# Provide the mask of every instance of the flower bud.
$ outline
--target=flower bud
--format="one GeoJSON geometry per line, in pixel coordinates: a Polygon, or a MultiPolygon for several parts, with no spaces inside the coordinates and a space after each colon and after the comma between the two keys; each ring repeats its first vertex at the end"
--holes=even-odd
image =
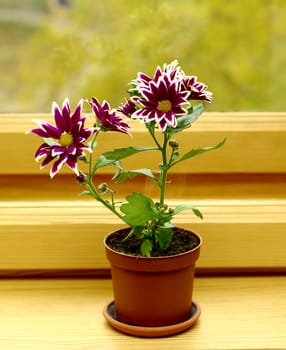
{"type": "Polygon", "coordinates": [[[173,150],[177,150],[179,147],[179,143],[175,140],[171,140],[169,141],[169,145],[173,150]]]}
{"type": "Polygon", "coordinates": [[[84,185],[86,182],[86,175],[85,175],[82,173],[77,176],[76,177],[77,182],[80,184],[84,185]]]}
{"type": "Polygon", "coordinates": [[[108,191],[108,185],[106,183],[102,183],[98,186],[98,190],[102,193],[106,193],[104,192],[108,191]]]}

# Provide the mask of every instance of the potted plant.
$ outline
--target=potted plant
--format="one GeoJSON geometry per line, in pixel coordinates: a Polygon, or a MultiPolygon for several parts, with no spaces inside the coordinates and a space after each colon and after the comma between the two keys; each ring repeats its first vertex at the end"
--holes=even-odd
{"type": "Polygon", "coordinates": [[[51,163],[50,176],[55,176],[65,164],[73,170],[79,183],[86,187],[82,194],[91,196],[103,204],[127,226],[109,234],[104,241],[107,257],[111,264],[114,293],[114,300],[105,306],[104,313],[107,320],[116,328],[129,334],[153,337],[177,333],[189,328],[200,315],[200,307],[192,299],[193,282],[195,262],[199,256],[202,240],[198,234],[176,227],[172,222],[175,216],[184,210],[192,210],[195,215],[201,218],[203,213],[189,204],[181,204],[173,208],[166,201],[166,186],[168,179],[168,172],[178,164],[200,154],[219,148],[224,144],[224,140],[215,145],[190,150],[181,155],[179,145],[175,138],[176,134],[185,130],[200,116],[203,110],[203,102],[211,102],[212,94],[203,83],[197,81],[197,77],[186,75],[176,60],[157,68],[152,77],[140,72],[130,84],[128,99],[117,109],[112,109],[106,100],[101,103],[94,97],[90,100],[82,98],[72,113],[67,97],[61,108],[54,102],[52,109],[55,125],[42,121],[36,121],[40,127],[28,131],[44,139],[35,155],[36,160],[42,159],[41,168],[51,163]],[[115,200],[116,194],[107,183],[96,184],[96,171],[107,166],[113,166],[116,171],[111,181],[120,182],[132,179],[138,175],[144,175],[158,187],[158,198],[151,198],[139,191],[128,194],[122,203],[115,200]],[[130,119],[136,119],[145,124],[146,132],[153,142],[152,148],[139,145],[115,149],[103,153],[96,158],[98,135],[107,132],[118,132],[129,135],[131,131],[130,119]],[[132,170],[123,168],[121,160],[143,152],[159,152],[161,161],[157,169],[152,170],[147,167],[132,170]],[[90,108],[95,118],[91,128],[86,128],[86,118],[83,114],[83,103],[90,108]]]}

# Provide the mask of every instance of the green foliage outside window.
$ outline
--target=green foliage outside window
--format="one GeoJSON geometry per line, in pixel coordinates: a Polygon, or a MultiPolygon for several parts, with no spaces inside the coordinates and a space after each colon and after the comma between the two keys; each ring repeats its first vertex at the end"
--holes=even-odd
{"type": "Polygon", "coordinates": [[[177,58],[188,73],[197,72],[199,81],[208,81],[209,89],[215,93],[215,99],[212,105],[208,106],[207,110],[224,111],[242,110],[255,111],[286,111],[286,99],[280,97],[280,92],[286,89],[285,69],[286,35],[285,27],[286,15],[286,0],[143,0],[69,0],[64,1],[48,0],[27,0],[19,2],[14,0],[0,0],[0,74],[1,78],[0,91],[0,112],[50,111],[51,100],[62,101],[65,96],[69,96],[72,104],[77,103],[79,96],[90,98],[95,95],[100,99],[108,97],[112,105],[116,107],[123,97],[122,86],[133,78],[139,69],[152,75],[154,67],[177,58]]]}

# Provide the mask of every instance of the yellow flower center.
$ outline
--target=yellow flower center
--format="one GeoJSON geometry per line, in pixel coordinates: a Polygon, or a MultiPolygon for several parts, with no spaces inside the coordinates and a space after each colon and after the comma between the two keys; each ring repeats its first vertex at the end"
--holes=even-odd
{"type": "Polygon", "coordinates": [[[69,133],[65,133],[64,131],[63,135],[62,133],[59,140],[61,146],[65,147],[69,147],[73,142],[73,138],[71,134],[69,133]]]}
{"type": "Polygon", "coordinates": [[[170,101],[168,100],[161,100],[163,101],[159,101],[158,106],[159,107],[157,107],[159,111],[167,112],[171,110],[172,109],[172,105],[170,101]]]}

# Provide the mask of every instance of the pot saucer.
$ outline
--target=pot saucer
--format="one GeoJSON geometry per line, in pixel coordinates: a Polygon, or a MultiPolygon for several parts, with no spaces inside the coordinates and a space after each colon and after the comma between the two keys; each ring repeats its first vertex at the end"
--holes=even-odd
{"type": "Polygon", "coordinates": [[[157,337],[162,337],[174,335],[182,332],[186,330],[192,326],[197,320],[201,314],[201,310],[200,306],[196,302],[192,301],[192,306],[190,312],[190,317],[185,321],[176,324],[165,326],[153,327],[149,327],[132,325],[121,322],[117,320],[115,306],[114,301],[106,304],[103,310],[103,314],[108,323],[114,328],[122,332],[133,336],[154,338],[157,337]]]}

